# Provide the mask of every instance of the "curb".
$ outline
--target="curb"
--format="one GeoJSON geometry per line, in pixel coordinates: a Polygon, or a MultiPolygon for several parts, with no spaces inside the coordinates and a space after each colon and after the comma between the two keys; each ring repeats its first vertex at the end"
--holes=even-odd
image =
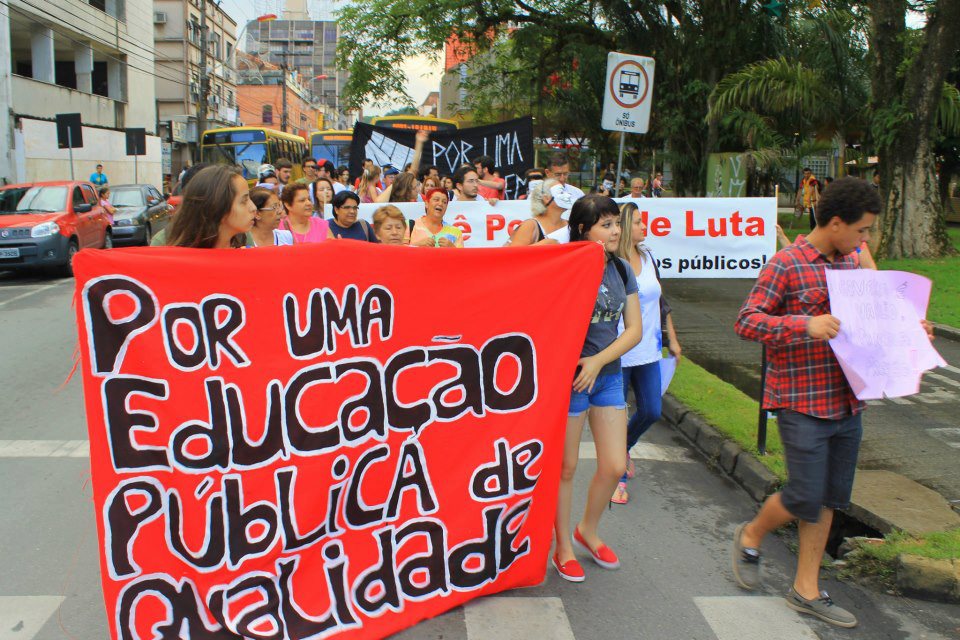
{"type": "MultiPolygon", "coordinates": [[[[715,466],[739,484],[759,504],[780,487],[780,479],[768,469],[753,455],[725,436],[668,392],[662,399],[662,417],[669,426],[680,433],[715,466]]],[[[896,564],[896,586],[902,593],[923,599],[943,602],[960,603],[960,560],[938,560],[903,554],[898,557],[896,564]]],[[[956,332],[959,340],[960,333],[957,329],[949,328],[956,332]]]]}
{"type": "Polygon", "coordinates": [[[684,435],[708,460],[737,482],[758,504],[780,487],[780,479],[768,469],[753,455],[725,436],[669,393],[663,397],[663,418],[671,427],[684,435]]]}
{"type": "Polygon", "coordinates": [[[896,584],[898,589],[906,595],[932,600],[955,603],[960,603],[960,560],[941,560],[926,558],[907,554],[903,554],[898,557],[896,568],[896,584]]]}
{"type": "Polygon", "coordinates": [[[936,323],[934,323],[934,335],[937,337],[943,337],[950,340],[956,341],[960,341],[960,329],[947,325],[936,323]]]}

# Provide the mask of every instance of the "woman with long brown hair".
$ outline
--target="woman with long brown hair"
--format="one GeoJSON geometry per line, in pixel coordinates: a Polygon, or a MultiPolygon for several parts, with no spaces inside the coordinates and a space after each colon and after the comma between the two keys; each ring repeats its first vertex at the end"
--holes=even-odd
{"type": "Polygon", "coordinates": [[[371,203],[375,202],[380,194],[380,190],[377,185],[380,179],[380,168],[372,163],[368,167],[364,169],[358,187],[357,193],[360,197],[361,203],[371,203]]]}
{"type": "Polygon", "coordinates": [[[320,176],[311,184],[312,194],[312,199],[316,215],[322,218],[325,216],[325,205],[330,204],[335,193],[333,181],[325,176],[320,176]]]}
{"type": "Polygon", "coordinates": [[[378,204],[384,202],[391,203],[417,202],[419,193],[419,183],[414,173],[406,172],[397,177],[395,181],[390,185],[378,196],[377,200],[378,204]]]}
{"type": "Polygon", "coordinates": [[[284,189],[281,195],[281,200],[286,211],[286,217],[280,223],[280,229],[292,231],[295,244],[306,242],[320,242],[333,237],[330,231],[328,222],[322,218],[313,216],[313,205],[309,196],[309,187],[302,183],[289,183],[284,189]]]}
{"type": "Polygon", "coordinates": [[[167,228],[156,235],[152,244],[199,248],[241,248],[249,245],[247,235],[254,223],[257,208],[250,198],[247,182],[235,168],[225,165],[207,166],[193,176],[183,193],[183,200],[175,217],[167,228]]]}

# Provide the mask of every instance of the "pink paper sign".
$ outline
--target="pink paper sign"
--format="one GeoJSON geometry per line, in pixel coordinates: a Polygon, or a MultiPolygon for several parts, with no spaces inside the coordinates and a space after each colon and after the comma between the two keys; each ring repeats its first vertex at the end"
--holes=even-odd
{"type": "Polygon", "coordinates": [[[878,271],[866,269],[838,270],[826,269],[826,277],[832,315],[840,320],[840,331],[830,344],[857,398],[863,400],[905,396],[918,393],[923,372],[947,364],[932,345],[920,322],[925,317],[932,284],[930,280],[915,274],[898,271],[878,271]]]}

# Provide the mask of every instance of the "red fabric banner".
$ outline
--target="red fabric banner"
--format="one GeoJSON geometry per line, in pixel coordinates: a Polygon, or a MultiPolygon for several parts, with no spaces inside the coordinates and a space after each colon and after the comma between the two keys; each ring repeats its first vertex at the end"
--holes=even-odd
{"type": "Polygon", "coordinates": [[[250,250],[140,249],[80,252],[75,262],[79,332],[104,594],[112,638],[278,639],[383,637],[479,596],[542,582],[548,558],[571,382],[601,277],[601,248],[593,243],[528,249],[424,250],[344,241],[250,250]]]}

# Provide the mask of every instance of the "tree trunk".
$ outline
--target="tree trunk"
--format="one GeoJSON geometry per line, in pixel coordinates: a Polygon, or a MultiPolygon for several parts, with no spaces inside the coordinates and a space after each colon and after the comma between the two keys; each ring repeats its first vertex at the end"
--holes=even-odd
{"type": "Polygon", "coordinates": [[[896,117],[894,129],[879,146],[882,191],[885,207],[881,223],[880,257],[937,257],[953,252],[943,219],[943,205],[935,172],[932,140],[934,136],[937,111],[943,83],[951,67],[960,35],[960,2],[956,0],[940,0],[930,12],[927,24],[923,30],[921,48],[902,75],[897,72],[905,62],[904,42],[907,35],[905,19],[907,4],[904,0],[872,0],[871,5],[871,48],[875,53],[875,65],[872,82],[875,110],[884,112],[887,118],[896,117]]]}
{"type": "Polygon", "coordinates": [[[921,140],[916,146],[911,160],[904,162],[895,162],[889,174],[891,180],[887,191],[886,210],[882,220],[880,255],[890,258],[913,257],[935,257],[945,255],[950,246],[942,213],[943,203],[941,199],[929,140],[921,140]]]}

